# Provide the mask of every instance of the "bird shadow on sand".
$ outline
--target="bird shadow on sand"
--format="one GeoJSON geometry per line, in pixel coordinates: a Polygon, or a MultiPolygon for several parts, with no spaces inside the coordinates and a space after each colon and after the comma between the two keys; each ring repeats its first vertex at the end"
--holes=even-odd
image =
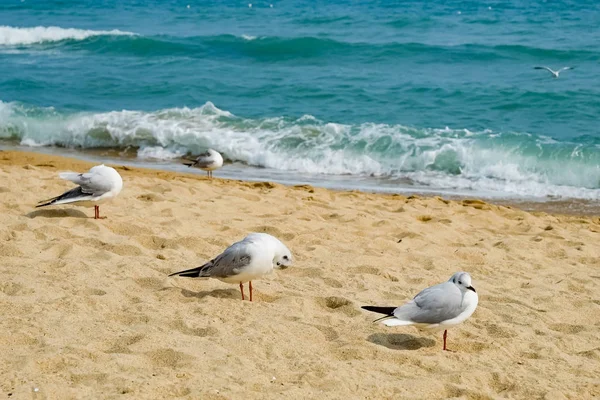
{"type": "Polygon", "coordinates": [[[225,298],[239,298],[241,301],[241,296],[238,290],[232,289],[218,289],[210,291],[204,291],[196,292],[185,289],[181,289],[181,294],[185,297],[193,297],[197,298],[202,299],[206,297],[225,298]]]}
{"type": "Polygon", "coordinates": [[[376,333],[369,336],[367,340],[372,343],[386,347],[393,350],[416,350],[425,347],[431,347],[435,346],[436,342],[435,340],[429,338],[419,337],[408,334],[392,334],[376,333]]]}
{"type": "Polygon", "coordinates": [[[73,209],[44,209],[40,210],[35,210],[25,215],[26,217],[31,218],[35,218],[39,217],[46,218],[91,218],[88,215],[81,211],[73,209]]]}

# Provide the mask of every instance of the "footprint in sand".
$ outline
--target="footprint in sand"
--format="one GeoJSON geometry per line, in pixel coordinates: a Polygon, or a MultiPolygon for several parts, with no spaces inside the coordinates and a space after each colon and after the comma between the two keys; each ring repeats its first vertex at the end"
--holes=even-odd
{"type": "Polygon", "coordinates": [[[170,348],[163,348],[152,351],[145,353],[150,362],[156,367],[179,368],[186,365],[190,365],[196,358],[181,352],[177,351],[170,348]]]}
{"type": "Polygon", "coordinates": [[[581,332],[585,330],[585,327],[581,325],[575,325],[563,323],[555,323],[557,324],[553,324],[549,325],[549,328],[555,331],[568,334],[576,334],[581,332]]]}
{"type": "Polygon", "coordinates": [[[316,299],[318,304],[324,309],[329,311],[338,312],[342,312],[348,316],[353,317],[361,313],[356,309],[351,301],[345,298],[336,296],[330,296],[328,297],[321,297],[316,299]]]}
{"type": "Polygon", "coordinates": [[[107,350],[103,351],[106,353],[121,353],[126,354],[131,353],[129,346],[139,342],[147,336],[143,334],[136,334],[134,335],[124,335],[114,339],[105,342],[107,350]]]}
{"type": "Polygon", "coordinates": [[[145,289],[149,289],[156,290],[160,289],[164,287],[165,281],[163,278],[147,277],[143,277],[145,278],[139,278],[135,279],[135,282],[141,287],[145,289]]]}
{"type": "Polygon", "coordinates": [[[219,332],[216,328],[210,327],[198,327],[194,328],[187,325],[185,323],[182,319],[178,319],[170,324],[171,327],[186,335],[193,336],[202,337],[217,336],[219,332]]]}

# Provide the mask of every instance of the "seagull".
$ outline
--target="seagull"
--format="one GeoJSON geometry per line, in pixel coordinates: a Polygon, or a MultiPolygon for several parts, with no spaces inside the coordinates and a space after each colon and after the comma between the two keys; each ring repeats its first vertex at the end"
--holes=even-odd
{"type": "Polygon", "coordinates": [[[182,277],[201,278],[214,278],[227,283],[239,283],[242,299],[245,300],[243,283],[249,282],[250,301],[253,301],[253,294],[252,281],[272,272],[274,268],[284,269],[292,265],[293,260],[291,252],[280,240],[266,233],[251,233],[242,240],[233,244],[213,259],[199,267],[170,274],[169,276],[177,275],[182,277]]]}
{"type": "Polygon", "coordinates": [[[193,167],[196,166],[201,169],[207,171],[209,179],[212,179],[212,171],[219,168],[223,166],[223,158],[220,153],[213,149],[209,149],[204,153],[200,154],[193,162],[189,163],[183,163],[189,167],[193,167]]]}
{"type": "Polygon", "coordinates": [[[558,78],[560,73],[561,72],[565,70],[574,69],[574,67],[564,67],[559,70],[555,71],[549,68],[550,67],[541,66],[537,66],[533,68],[536,69],[544,69],[548,71],[552,74],[554,78],[558,78]]]}
{"type": "Polygon", "coordinates": [[[79,186],[51,199],[40,201],[36,207],[40,207],[78,202],[82,202],[82,205],[94,204],[95,214],[94,219],[100,219],[99,209],[99,205],[105,201],[117,196],[122,189],[123,185],[122,179],[118,172],[113,168],[102,164],[91,168],[88,172],[84,173],[68,172],[63,172],[59,174],[60,179],[68,180],[79,185],[79,186]]]}
{"type": "Polygon", "coordinates": [[[412,300],[400,307],[388,307],[366,306],[360,307],[366,310],[387,315],[373,322],[383,320],[384,325],[391,326],[415,325],[419,329],[439,330],[444,329],[443,340],[443,350],[448,350],[446,345],[447,333],[447,328],[461,323],[472,315],[478,304],[478,296],[472,284],[471,276],[465,272],[456,272],[448,281],[425,289],[416,295],[412,300]]]}

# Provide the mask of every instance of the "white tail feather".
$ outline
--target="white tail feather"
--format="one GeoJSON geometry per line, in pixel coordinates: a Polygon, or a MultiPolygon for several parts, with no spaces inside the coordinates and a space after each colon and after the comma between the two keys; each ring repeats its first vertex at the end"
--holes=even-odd
{"type": "Polygon", "coordinates": [[[79,184],[80,182],[80,174],[75,172],[62,172],[58,174],[61,179],[68,180],[75,183],[79,184]]]}
{"type": "Polygon", "coordinates": [[[390,319],[384,320],[381,322],[387,326],[404,326],[413,325],[414,323],[410,321],[405,321],[394,318],[390,319]]]}

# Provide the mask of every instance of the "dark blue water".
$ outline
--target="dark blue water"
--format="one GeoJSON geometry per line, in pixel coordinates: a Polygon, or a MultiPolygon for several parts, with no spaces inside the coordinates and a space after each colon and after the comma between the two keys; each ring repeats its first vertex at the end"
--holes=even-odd
{"type": "Polygon", "coordinates": [[[171,159],[213,147],[229,159],[294,175],[322,175],[325,180],[340,176],[406,182],[443,191],[457,190],[520,197],[600,199],[600,135],[598,124],[600,105],[600,4],[591,1],[505,2],[368,2],[255,2],[209,1],[16,1],[0,2],[0,138],[23,145],[86,148],[130,148],[143,159],[171,159]],[[539,65],[557,68],[572,66],[556,79],[547,71],[532,69],[539,65]]]}

